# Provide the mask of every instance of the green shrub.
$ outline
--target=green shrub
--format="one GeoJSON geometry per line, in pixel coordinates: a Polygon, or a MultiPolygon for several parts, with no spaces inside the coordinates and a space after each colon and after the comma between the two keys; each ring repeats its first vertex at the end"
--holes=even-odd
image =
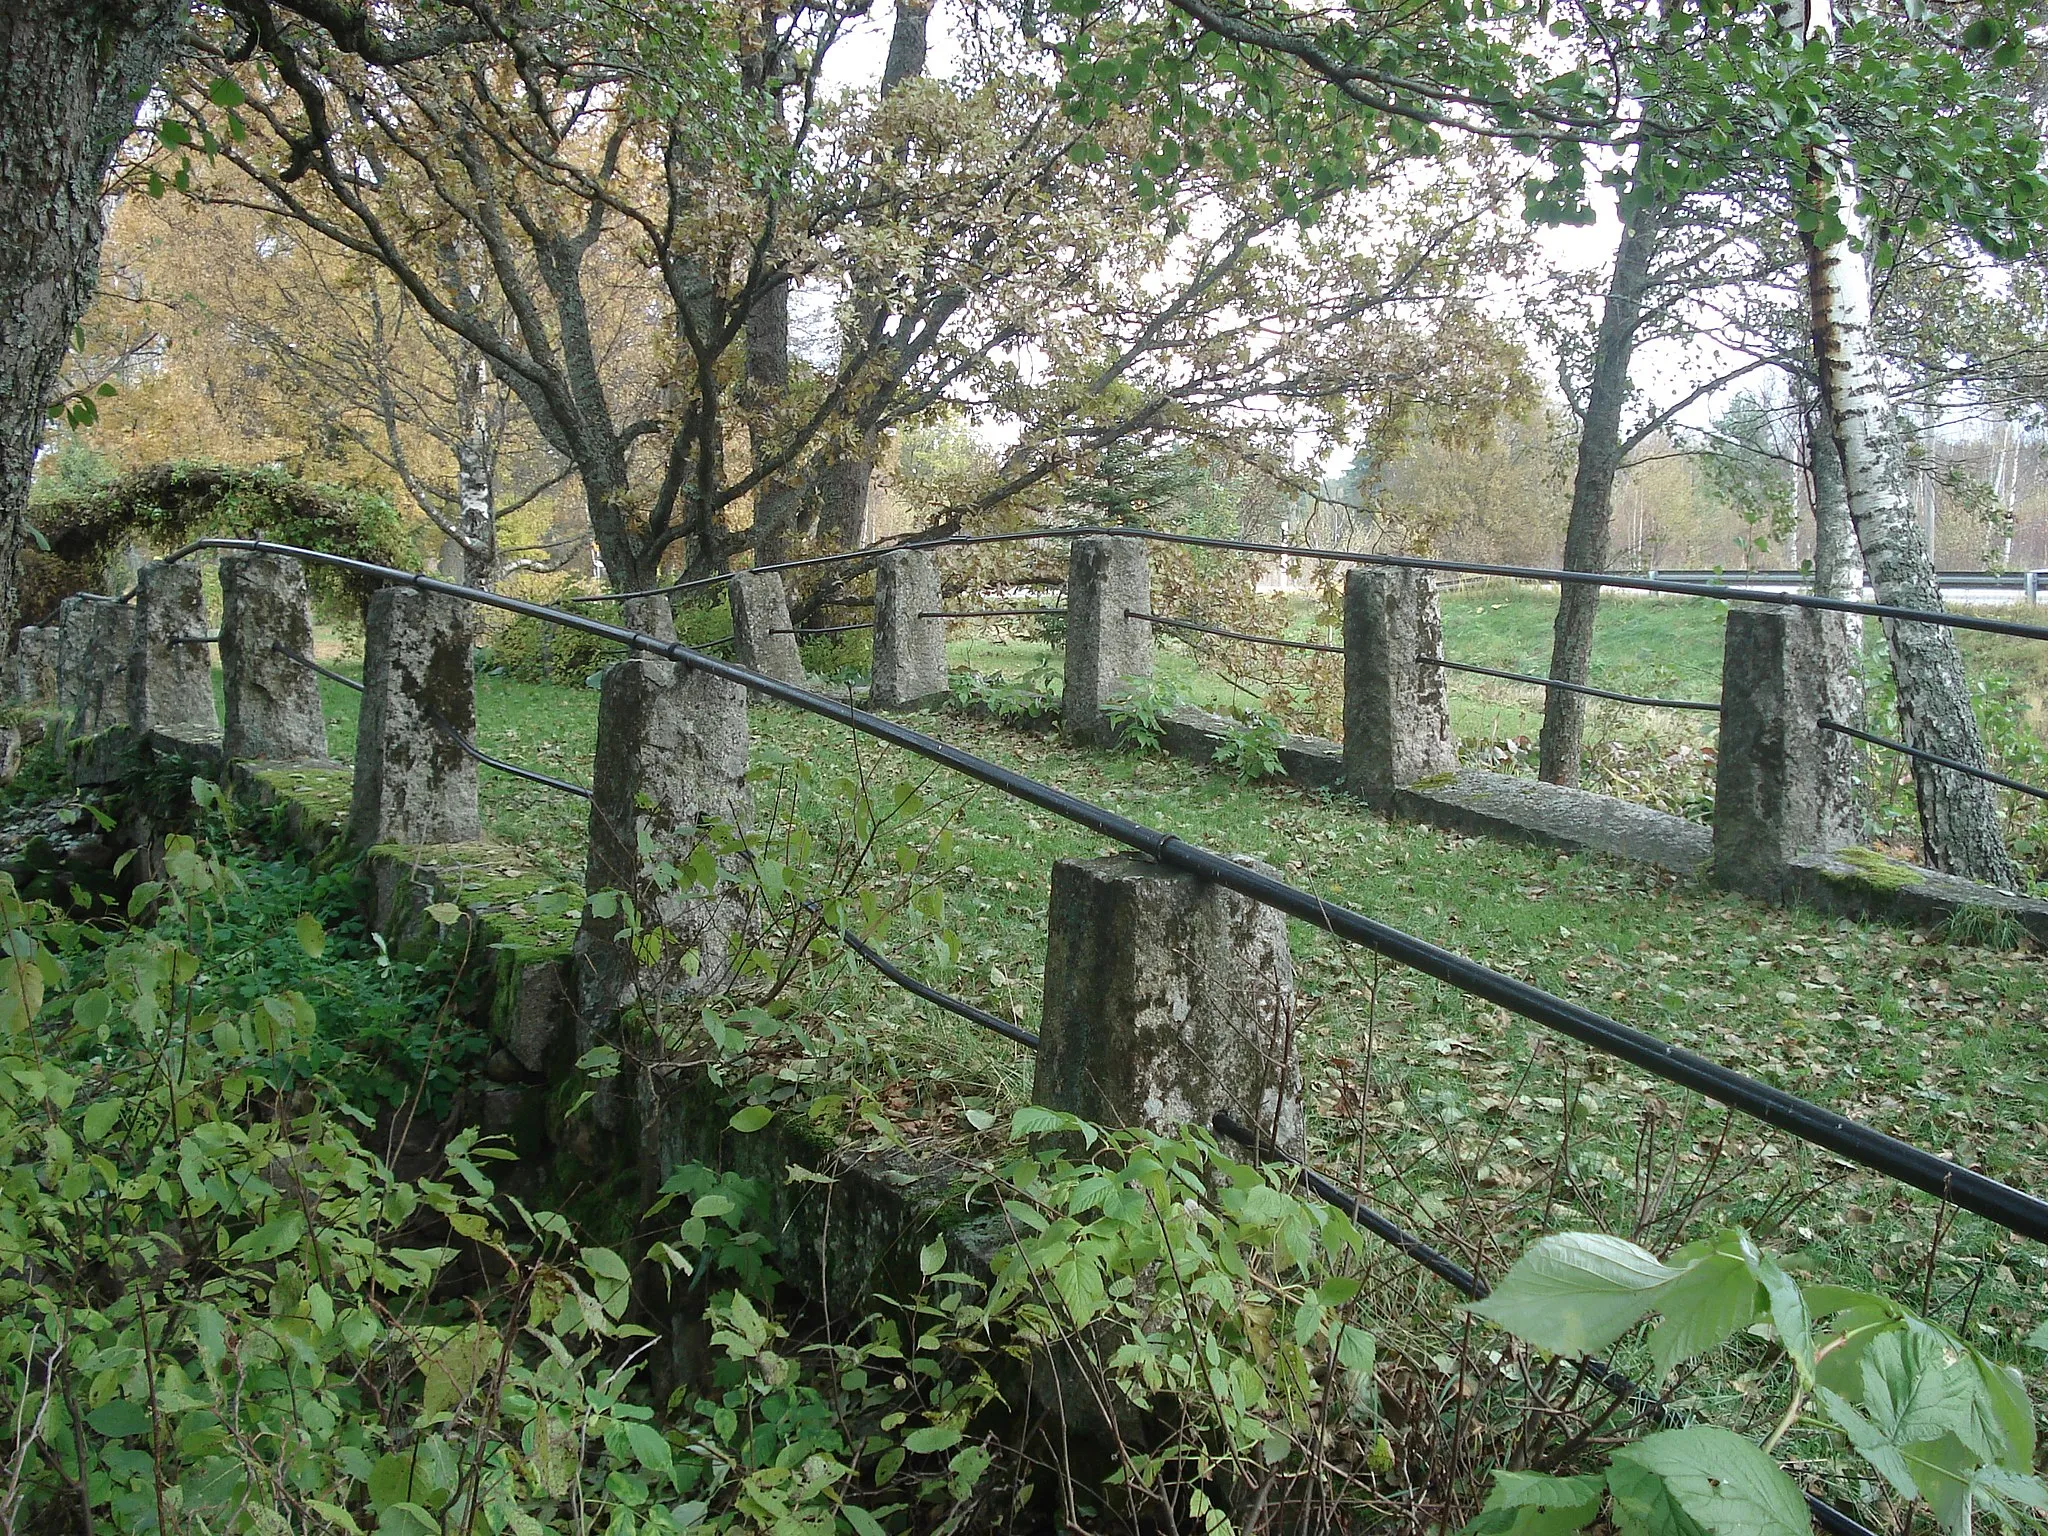
{"type": "Polygon", "coordinates": [[[1264,779],[1282,776],[1282,766],[1279,749],[1288,734],[1278,720],[1263,715],[1251,714],[1238,720],[1215,748],[1215,762],[1232,770],[1240,784],[1248,784],[1264,779]]]}
{"type": "Polygon", "coordinates": [[[590,634],[521,615],[510,620],[480,655],[479,664],[484,669],[522,682],[579,687],[625,654],[624,647],[590,634]]]}

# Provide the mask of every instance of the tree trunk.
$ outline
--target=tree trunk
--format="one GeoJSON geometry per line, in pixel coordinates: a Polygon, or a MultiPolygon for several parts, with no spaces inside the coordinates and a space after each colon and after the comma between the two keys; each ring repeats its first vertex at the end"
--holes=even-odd
{"type": "MultiPolygon", "coordinates": [[[[1563,558],[1565,570],[1604,571],[1608,563],[1614,481],[1624,457],[1620,422],[1630,385],[1630,369],[1652,265],[1667,210],[1648,197],[1639,199],[1625,217],[1597,337],[1581,430],[1563,558]]],[[[1549,676],[1583,684],[1588,678],[1600,589],[1594,585],[1566,584],[1560,590],[1549,676]]],[[[1547,690],[1538,775],[1552,784],[1575,785],[1580,777],[1586,696],[1559,689],[1547,690]]]]}
{"type": "Polygon", "coordinates": [[[869,509],[876,438],[872,433],[864,436],[864,454],[840,458],[827,465],[820,477],[818,529],[819,540],[826,550],[835,551],[859,548],[869,541],[869,509]]]}
{"type": "MultiPolygon", "coordinates": [[[[1816,595],[1861,600],[1865,574],[1850,515],[1840,456],[1823,410],[1817,403],[1804,413],[1808,471],[1815,526],[1813,584],[1816,595]]],[[[1865,691],[1862,674],[1864,631],[1862,615],[1828,614],[1823,625],[1822,707],[1828,718],[1862,725],[1865,712],[1865,691]]],[[[1829,823],[1862,835],[1863,813],[1855,791],[1861,749],[1853,739],[1825,732],[1819,745],[1825,762],[1820,791],[1830,799],[1829,823]]]]}
{"type": "Polygon", "coordinates": [[[479,422],[469,436],[457,441],[454,451],[457,467],[458,541],[462,558],[462,581],[468,585],[490,589],[496,576],[497,554],[494,487],[491,469],[491,446],[488,428],[479,422]]]}
{"type": "MultiPolygon", "coordinates": [[[[767,414],[786,397],[789,380],[789,282],[784,278],[766,287],[746,318],[746,368],[750,410],[749,443],[755,464],[777,448],[767,414]]],[[[792,544],[801,500],[800,488],[785,475],[779,475],[761,485],[753,496],[754,562],[758,565],[778,562],[794,556],[792,544]]]]}
{"type": "Polygon", "coordinates": [[[92,295],[104,230],[102,195],[114,155],[134,125],[138,106],[153,85],[178,38],[187,7],[175,0],[122,4],[107,0],[8,0],[0,9],[0,663],[11,654],[19,602],[17,559],[24,538],[28,495],[50,401],[69,340],[92,295]]]}
{"type": "MultiPolygon", "coordinates": [[[[1871,340],[1871,286],[1862,253],[1867,244],[1853,166],[1837,156],[1810,150],[1806,190],[1820,208],[1836,203],[1841,233],[1825,243],[1805,232],[1814,352],[1830,434],[1840,457],[1849,512],[1878,602],[1939,612],[1942,604],[1929,550],[1915,513],[1899,434],[1871,340]]],[[[1953,631],[1942,626],[1886,620],[1884,624],[1896,680],[1900,729],[1907,744],[1977,766],[1986,760],[1971,702],[1967,672],[1953,631]]],[[[2021,879],[2001,836],[1995,792],[1982,780],[1913,760],[1925,856],[1932,868],[2015,890],[2021,879]]]]}
{"type": "MultiPolygon", "coordinates": [[[[870,423],[863,423],[858,446],[825,467],[818,479],[818,537],[827,550],[859,548],[872,539],[870,504],[874,464],[880,435],[870,423]]],[[[926,73],[931,0],[897,0],[880,87],[884,97],[926,73]]],[[[857,336],[867,336],[887,306],[879,291],[856,292],[852,308],[857,336]]],[[[872,365],[887,370],[890,359],[878,356],[872,365]]]]}

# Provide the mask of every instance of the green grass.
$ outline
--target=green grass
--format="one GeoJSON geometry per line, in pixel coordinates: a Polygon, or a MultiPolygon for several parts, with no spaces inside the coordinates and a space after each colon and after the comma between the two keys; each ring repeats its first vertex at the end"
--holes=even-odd
{"type": "MultiPolygon", "coordinates": [[[[941,715],[927,722],[947,739],[1199,844],[1264,857],[1301,885],[2027,1188],[2048,1188],[2048,998],[2038,958],[1796,911],[1776,911],[1655,871],[1386,823],[1342,796],[1237,784],[1226,775],[1175,761],[1083,751],[990,724],[941,715]]],[[[1928,1262],[1934,1206],[1457,993],[1294,924],[1311,1118],[1318,1156],[1346,1167],[1375,1200],[1494,1273],[1535,1230],[1597,1223],[1663,1240],[1735,1219],[1771,1235],[1808,1272],[1929,1296],[1942,1317],[2005,1340],[2038,1317],[2048,1261],[1966,1216],[1928,1262]]],[[[874,941],[919,974],[1002,1015],[1036,1023],[1050,863],[1115,850],[1071,825],[808,715],[766,706],[752,711],[762,824],[843,822],[854,788],[914,780],[931,802],[857,881],[875,891],[874,941]],[[911,914],[907,897],[928,885],[943,895],[941,918],[911,914]]],[[[1002,1115],[1030,1092],[1027,1055],[909,999],[842,956],[819,959],[798,990],[805,1029],[838,1045],[827,1079],[854,1083],[915,1144],[972,1141],[968,1113],[1002,1115]]],[[[597,694],[481,679],[479,745],[500,756],[587,783],[597,694]]],[[[586,813],[581,801],[486,771],[481,790],[489,833],[522,863],[568,884],[581,876],[586,813]]],[[[1463,640],[1507,661],[1518,638],[1513,609],[1486,607],[1463,640]]],[[[326,685],[333,749],[346,756],[352,743],[355,695],[326,685]]]]}

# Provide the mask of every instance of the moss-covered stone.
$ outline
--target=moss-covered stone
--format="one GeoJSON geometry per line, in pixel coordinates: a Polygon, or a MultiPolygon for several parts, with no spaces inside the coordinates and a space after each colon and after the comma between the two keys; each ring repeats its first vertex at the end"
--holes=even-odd
{"type": "Polygon", "coordinates": [[[1922,883],[1922,872],[1914,867],[1867,848],[1853,847],[1835,851],[1832,858],[1837,864],[1849,866],[1847,870],[1823,867],[1825,878],[1844,884],[1861,884],[1883,891],[1905,890],[1922,883]]]}

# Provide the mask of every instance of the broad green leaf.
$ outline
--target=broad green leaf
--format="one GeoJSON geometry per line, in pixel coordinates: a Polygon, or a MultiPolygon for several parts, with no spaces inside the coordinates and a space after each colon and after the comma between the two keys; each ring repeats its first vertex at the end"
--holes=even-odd
{"type": "Polygon", "coordinates": [[[760,1130],[769,1124],[773,1117],[771,1109],[761,1105],[750,1105],[736,1112],[731,1118],[729,1123],[732,1129],[741,1133],[752,1133],[760,1130]]]}
{"type": "MultiPolygon", "coordinates": [[[[1876,1338],[1862,1356],[1860,1406],[1889,1442],[1902,1448],[1953,1433],[1967,1443],[1978,1434],[1978,1426],[1972,1410],[1977,1381],[1960,1348],[1950,1351],[1940,1337],[1924,1327],[1890,1331],[1876,1338]]],[[[1993,1460],[1993,1447],[1981,1442],[1971,1447],[1985,1460],[1993,1460]]]]}
{"type": "Polygon", "coordinates": [[[1497,1324],[1529,1344],[1558,1356],[1577,1357],[1601,1352],[1656,1306],[1662,1289],[1682,1274],[1637,1245],[1605,1234],[1573,1233],[1543,1237],[1524,1252],[1489,1296],[1466,1309],[1497,1324]]]}
{"type": "Polygon", "coordinates": [[[1624,1536],[1689,1536],[1702,1531],[1714,1536],[1810,1536],[1811,1519],[1801,1493],[1786,1473],[1752,1442],[1716,1426],[1695,1426],[1656,1433],[1615,1452],[1608,1474],[1616,1525],[1624,1536]]]}
{"type": "Polygon", "coordinates": [[[431,1436],[402,1451],[388,1453],[378,1460],[369,1474],[367,1489],[372,1506],[382,1515],[397,1505],[409,1504],[434,1511],[447,1503],[454,1490],[453,1459],[444,1441],[431,1436]]]}
{"type": "Polygon", "coordinates": [[[90,1411],[86,1416],[87,1423],[97,1433],[112,1438],[120,1438],[144,1433],[149,1427],[148,1413],[142,1405],[118,1398],[90,1411]]]}
{"type": "Polygon", "coordinates": [[[1501,1469],[1493,1470],[1494,1486],[1479,1514],[1463,1528],[1459,1536],[1569,1536],[1598,1518],[1605,1491],[1605,1481],[1599,1476],[1559,1477],[1501,1469]]]}
{"type": "Polygon", "coordinates": [[[952,1426],[929,1426],[911,1432],[903,1437],[903,1447],[912,1454],[931,1454],[949,1449],[962,1439],[961,1430],[952,1426]]]}
{"type": "Polygon", "coordinates": [[[1745,1233],[1740,1235],[1752,1276],[1764,1291],[1768,1313],[1782,1347],[1795,1366],[1801,1381],[1811,1383],[1815,1373],[1810,1310],[1798,1284],[1772,1256],[1759,1250],[1745,1233]]]}
{"type": "Polygon", "coordinates": [[[574,1428],[544,1412],[527,1431],[531,1446],[527,1467],[529,1476],[539,1492],[550,1498],[564,1498],[572,1485],[579,1466],[579,1444],[574,1428]]]}
{"type": "Polygon", "coordinates": [[[653,1425],[641,1422],[628,1422],[625,1427],[626,1438],[639,1465],[652,1476],[665,1480],[671,1477],[673,1470],[673,1458],[669,1442],[653,1425]]]}
{"type": "Polygon", "coordinates": [[[498,1364],[502,1346],[498,1333],[486,1325],[477,1323],[455,1330],[419,1360],[422,1377],[421,1414],[426,1417],[441,1413],[467,1399],[482,1381],[498,1364]]]}
{"type": "Polygon", "coordinates": [[[1710,1352],[1756,1319],[1759,1309],[1759,1287],[1751,1268],[1742,1233],[1727,1233],[1674,1254],[1670,1263],[1683,1271],[1665,1286],[1655,1301],[1662,1318],[1648,1340],[1658,1381],[1668,1376],[1678,1364],[1710,1352]]]}
{"type": "Polygon", "coordinates": [[[921,1249],[919,1255],[920,1274],[927,1277],[937,1274],[944,1264],[947,1254],[947,1242],[943,1235],[935,1238],[921,1249]]]}
{"type": "Polygon", "coordinates": [[[326,935],[320,922],[311,913],[301,913],[295,922],[295,933],[300,946],[309,957],[316,959],[323,957],[326,946],[326,935]]]}

